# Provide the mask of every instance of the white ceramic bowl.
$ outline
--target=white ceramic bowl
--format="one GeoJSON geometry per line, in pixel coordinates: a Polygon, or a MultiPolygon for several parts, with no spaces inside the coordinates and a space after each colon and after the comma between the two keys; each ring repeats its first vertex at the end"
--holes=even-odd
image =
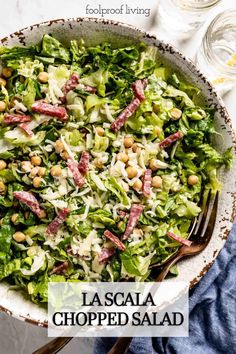
{"type": "MultiPolygon", "coordinates": [[[[6,46],[13,46],[18,45],[22,46],[34,44],[40,41],[44,33],[50,33],[64,43],[68,43],[70,39],[79,39],[82,37],[85,41],[86,45],[95,45],[104,41],[108,41],[117,46],[121,46],[140,41],[157,47],[162,58],[168,63],[185,76],[187,80],[198,86],[201,90],[204,98],[209,105],[215,108],[216,112],[215,117],[215,126],[217,130],[223,136],[216,139],[215,143],[217,148],[221,151],[233,145],[233,153],[235,157],[235,137],[233,132],[230,118],[222,101],[204,75],[199,72],[193,63],[170,45],[158,40],[156,37],[131,26],[108,20],[81,18],[76,19],[60,20],[56,20],[35,25],[14,33],[0,41],[6,46]]],[[[229,234],[236,212],[236,184],[235,180],[236,172],[235,158],[234,165],[230,171],[220,171],[220,180],[222,181],[223,189],[219,201],[218,214],[213,236],[209,244],[205,250],[195,257],[184,260],[179,263],[179,275],[174,281],[183,280],[189,282],[190,287],[194,286],[208,270],[221,249],[222,249],[229,234]]],[[[2,282],[0,285],[0,309],[17,318],[42,326],[47,326],[47,313],[45,309],[27,300],[21,292],[10,290],[7,283],[2,282]]]]}

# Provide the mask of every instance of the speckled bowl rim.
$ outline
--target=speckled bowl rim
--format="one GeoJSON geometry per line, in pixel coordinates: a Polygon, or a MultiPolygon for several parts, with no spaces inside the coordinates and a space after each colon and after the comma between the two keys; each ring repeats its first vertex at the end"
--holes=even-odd
{"type": "MultiPolygon", "coordinates": [[[[183,63],[186,62],[191,70],[192,67],[198,76],[203,80],[207,90],[211,92],[211,94],[215,96],[214,98],[219,104],[218,110],[224,121],[229,127],[231,130],[232,139],[234,146],[234,158],[236,155],[236,134],[233,128],[232,120],[221,97],[219,95],[214,87],[203,73],[199,70],[191,59],[182,54],[175,46],[160,39],[152,33],[141,29],[135,26],[118,21],[100,18],[86,17],[73,17],[71,18],[64,18],[45,21],[32,25],[26,27],[0,39],[0,43],[3,44],[12,38],[18,37],[21,43],[24,44],[24,32],[28,31],[32,31],[37,28],[50,26],[54,24],[60,24],[72,22],[92,22],[105,25],[112,25],[129,29],[134,31],[143,37],[152,40],[157,41],[164,47],[168,48],[171,54],[176,54],[183,63]]],[[[41,321],[32,319],[29,314],[25,316],[16,313],[7,309],[7,308],[0,305],[0,310],[13,317],[31,324],[46,328],[48,327],[47,321],[41,321]]],[[[224,245],[218,250],[216,250],[212,261],[206,265],[204,267],[199,274],[199,276],[190,282],[189,289],[191,289],[196,285],[212,266],[218,254],[223,249],[224,245]]],[[[234,219],[236,215],[236,193],[233,197],[231,219],[234,219]]],[[[231,230],[225,230],[223,239],[226,240],[229,235],[231,230]]]]}

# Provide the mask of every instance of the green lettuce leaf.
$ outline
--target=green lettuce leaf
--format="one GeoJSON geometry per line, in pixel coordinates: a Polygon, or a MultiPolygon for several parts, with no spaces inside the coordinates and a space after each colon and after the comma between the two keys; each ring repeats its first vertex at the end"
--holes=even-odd
{"type": "Polygon", "coordinates": [[[108,179],[104,182],[106,188],[113,194],[114,194],[123,205],[128,206],[130,203],[130,201],[127,195],[127,194],[120,184],[117,181],[114,177],[108,177],[108,179]]]}
{"type": "Polygon", "coordinates": [[[0,280],[1,280],[11,275],[12,273],[20,271],[21,263],[20,259],[15,259],[5,264],[0,265],[0,280]]]}
{"type": "Polygon", "coordinates": [[[105,210],[100,209],[96,209],[98,210],[91,212],[88,214],[88,218],[93,222],[95,222],[102,223],[102,224],[111,226],[115,225],[115,221],[113,218],[112,214],[105,210]]]}
{"type": "Polygon", "coordinates": [[[58,40],[51,36],[47,34],[46,33],[43,37],[42,42],[42,46],[41,55],[48,57],[52,57],[58,59],[67,63],[70,61],[70,51],[61,44],[58,40]]]}

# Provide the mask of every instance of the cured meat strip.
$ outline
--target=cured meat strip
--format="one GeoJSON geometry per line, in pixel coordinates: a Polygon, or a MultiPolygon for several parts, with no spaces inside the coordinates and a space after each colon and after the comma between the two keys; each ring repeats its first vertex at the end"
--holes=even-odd
{"type": "Polygon", "coordinates": [[[121,210],[119,210],[118,213],[121,219],[125,218],[127,214],[125,211],[121,210]]]}
{"type": "Polygon", "coordinates": [[[121,113],[111,125],[111,130],[112,130],[116,132],[123,126],[128,118],[136,111],[139,106],[141,102],[138,98],[136,98],[131,101],[131,102],[121,113]]]}
{"type": "Polygon", "coordinates": [[[123,240],[126,240],[130,235],[133,231],[138,222],[140,216],[143,210],[143,205],[138,204],[134,204],[131,206],[130,213],[128,221],[125,232],[123,236],[123,240]]]}
{"type": "Polygon", "coordinates": [[[133,92],[134,90],[135,97],[131,102],[121,113],[111,125],[111,130],[115,131],[115,132],[119,130],[125,123],[128,118],[135,112],[141,103],[145,98],[144,91],[145,86],[146,88],[147,80],[145,79],[143,80],[138,80],[133,83],[132,86],[133,92]]]}
{"type": "Polygon", "coordinates": [[[96,93],[97,91],[96,87],[94,87],[87,85],[82,85],[82,89],[87,92],[92,93],[96,93]]]}
{"type": "Polygon", "coordinates": [[[41,211],[40,206],[37,200],[33,194],[29,192],[21,191],[17,191],[19,192],[13,192],[13,196],[21,202],[28,206],[32,211],[33,212],[38,216],[40,216],[41,211]]]}
{"type": "Polygon", "coordinates": [[[101,253],[99,255],[98,260],[99,258],[99,263],[103,263],[104,262],[113,255],[114,255],[115,251],[115,249],[113,248],[102,248],[101,253]]]}
{"type": "Polygon", "coordinates": [[[187,240],[171,232],[167,232],[167,236],[180,243],[187,246],[191,246],[192,242],[189,240],[187,240]]]}
{"type": "Polygon", "coordinates": [[[152,171],[150,169],[146,169],[148,170],[145,170],[143,180],[143,193],[145,197],[149,197],[151,193],[151,181],[152,177],[151,179],[152,171]]]}
{"type": "Polygon", "coordinates": [[[68,268],[69,266],[69,265],[68,261],[63,261],[65,262],[60,262],[56,265],[55,265],[50,273],[51,274],[64,274],[68,268]]]}
{"type": "Polygon", "coordinates": [[[13,124],[23,123],[30,122],[31,120],[30,116],[17,114],[8,114],[7,112],[4,116],[4,118],[3,122],[8,125],[13,124]]]}
{"type": "Polygon", "coordinates": [[[78,168],[79,172],[83,175],[86,175],[88,171],[89,165],[89,152],[85,151],[83,151],[81,155],[81,156],[80,160],[78,164],[78,168]]]}
{"type": "Polygon", "coordinates": [[[60,210],[58,214],[51,223],[47,226],[46,233],[47,235],[51,236],[56,235],[60,228],[62,224],[63,224],[69,213],[70,212],[68,208],[63,208],[65,209],[60,210]]]}
{"type": "Polygon", "coordinates": [[[177,132],[169,136],[160,142],[159,147],[160,145],[160,148],[164,149],[169,146],[176,141],[181,139],[183,137],[183,133],[180,131],[177,132]]]}
{"type": "Polygon", "coordinates": [[[107,229],[104,233],[104,235],[116,245],[118,249],[122,250],[120,251],[125,251],[126,247],[125,246],[120,240],[118,237],[108,230],[107,229]]]}
{"type": "Polygon", "coordinates": [[[27,124],[23,123],[22,123],[20,124],[19,125],[19,126],[27,135],[31,137],[32,135],[33,137],[33,132],[29,127],[27,124]]]}
{"type": "Polygon", "coordinates": [[[69,91],[74,90],[77,86],[79,82],[79,75],[77,73],[73,73],[69,79],[66,82],[62,90],[64,94],[64,96],[60,98],[62,102],[65,103],[66,99],[66,96],[69,91]]]}
{"type": "Polygon", "coordinates": [[[42,101],[37,101],[32,105],[32,109],[33,111],[38,113],[47,115],[52,117],[56,117],[63,122],[67,120],[68,119],[68,115],[66,110],[65,107],[61,107],[52,105],[44,102],[42,101]]]}
{"type": "Polygon", "coordinates": [[[71,172],[72,172],[75,183],[78,187],[82,187],[83,186],[85,181],[78,168],[79,164],[75,161],[71,159],[69,159],[67,163],[67,166],[71,172]]]}
{"type": "Polygon", "coordinates": [[[142,79],[144,80],[139,80],[135,81],[132,85],[132,88],[134,92],[136,98],[137,98],[141,101],[143,101],[145,98],[144,90],[147,84],[147,79],[142,79]]]}

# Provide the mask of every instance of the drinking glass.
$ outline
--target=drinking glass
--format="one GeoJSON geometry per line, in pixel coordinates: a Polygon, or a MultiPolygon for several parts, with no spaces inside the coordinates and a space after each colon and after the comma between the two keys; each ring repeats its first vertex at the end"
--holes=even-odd
{"type": "Polygon", "coordinates": [[[207,77],[216,87],[220,94],[224,94],[236,85],[236,9],[230,9],[217,15],[212,22],[211,22],[203,39],[200,48],[197,53],[196,58],[196,63],[200,70],[205,73],[207,77]]]}
{"type": "Polygon", "coordinates": [[[184,40],[190,37],[201,25],[206,19],[209,11],[215,6],[220,3],[221,0],[160,0],[158,10],[157,25],[163,30],[171,34],[171,36],[180,40],[184,40]]]}

